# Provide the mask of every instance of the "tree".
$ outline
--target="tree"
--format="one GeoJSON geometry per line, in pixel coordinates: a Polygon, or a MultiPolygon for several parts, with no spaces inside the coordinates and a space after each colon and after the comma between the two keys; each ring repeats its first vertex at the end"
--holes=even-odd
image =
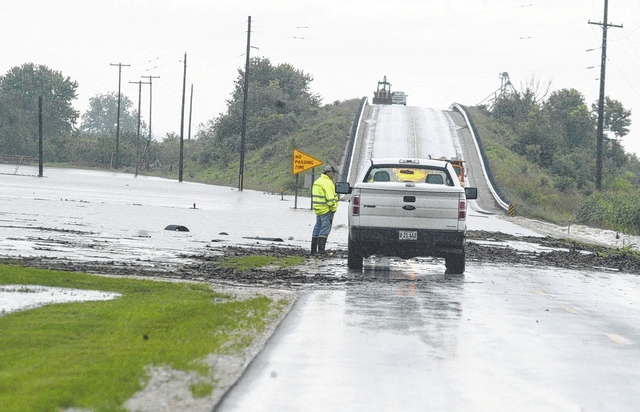
{"type": "Polygon", "coordinates": [[[19,67],[13,67],[4,75],[0,77],[0,142],[4,153],[9,154],[36,154],[39,130],[38,113],[38,103],[40,95],[43,100],[43,135],[53,137],[70,134],[75,126],[78,116],[78,112],[72,108],[72,103],[77,97],[76,90],[79,84],[68,77],[64,77],[61,72],[51,70],[46,66],[27,63],[19,67]]]}
{"type": "Polygon", "coordinates": [[[499,121],[513,126],[526,120],[532,110],[538,107],[536,95],[534,91],[530,89],[527,89],[521,92],[516,92],[500,96],[495,102],[492,110],[492,114],[495,119],[499,121]]]}
{"type": "Polygon", "coordinates": [[[549,120],[548,113],[540,107],[534,105],[527,116],[525,121],[516,126],[518,139],[514,142],[514,150],[519,153],[527,157],[530,161],[538,164],[544,167],[548,167],[552,165],[556,151],[558,142],[553,133],[549,120]]]}
{"type": "MultiPolygon", "coordinates": [[[[631,110],[627,110],[623,107],[622,103],[609,97],[605,97],[604,112],[604,132],[612,132],[617,139],[626,136],[629,132],[629,127],[631,123],[630,116],[631,118],[631,110]]],[[[597,102],[592,105],[592,110],[594,114],[597,114],[597,109],[598,107],[597,102]]]]}
{"type": "MultiPolygon", "coordinates": [[[[254,58],[250,60],[249,75],[249,88],[247,112],[246,150],[255,150],[289,135],[299,128],[304,119],[321,105],[321,98],[310,91],[311,76],[286,63],[274,67],[268,59],[254,58]]],[[[227,101],[227,112],[207,123],[206,129],[198,133],[198,139],[210,140],[205,145],[216,152],[209,155],[202,152],[204,162],[217,161],[226,164],[239,153],[243,110],[244,90],[244,71],[240,70],[231,99],[227,101]]]]}
{"type": "MultiPolygon", "coordinates": [[[[82,123],[79,129],[85,133],[90,133],[100,135],[115,134],[117,124],[118,96],[117,91],[105,94],[98,94],[89,99],[89,108],[82,116],[82,123]]],[[[125,95],[121,95],[120,110],[120,131],[127,132],[137,133],[137,110],[133,110],[133,102],[125,95]]],[[[146,129],[146,125],[142,122],[141,129],[146,129]]]]}
{"type": "Polygon", "coordinates": [[[578,147],[582,148],[586,147],[595,148],[595,133],[594,120],[589,112],[583,95],[575,89],[562,89],[551,94],[545,105],[549,113],[550,121],[552,126],[558,133],[561,140],[560,149],[565,153],[573,150],[578,147]]]}

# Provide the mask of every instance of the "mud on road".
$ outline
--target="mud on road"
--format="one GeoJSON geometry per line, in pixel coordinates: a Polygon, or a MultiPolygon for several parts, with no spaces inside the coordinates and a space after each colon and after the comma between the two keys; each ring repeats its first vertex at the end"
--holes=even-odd
{"type": "MultiPolygon", "coordinates": [[[[328,257],[310,257],[306,249],[284,245],[257,243],[252,246],[236,246],[232,245],[210,246],[201,253],[180,256],[188,263],[170,266],[150,264],[146,262],[122,264],[114,261],[108,262],[74,261],[70,259],[51,259],[37,257],[0,259],[0,263],[58,270],[126,276],[156,277],[264,287],[296,288],[305,286],[355,283],[372,281],[366,273],[355,273],[346,269],[347,249],[333,249],[328,257]],[[304,265],[289,267],[266,267],[249,271],[239,271],[223,267],[222,263],[226,258],[253,255],[267,255],[277,257],[299,256],[307,258],[304,265]]],[[[540,266],[580,270],[608,270],[640,274],[640,253],[629,249],[612,248],[550,237],[526,237],[510,235],[498,232],[468,231],[467,265],[479,264],[540,266]]]]}

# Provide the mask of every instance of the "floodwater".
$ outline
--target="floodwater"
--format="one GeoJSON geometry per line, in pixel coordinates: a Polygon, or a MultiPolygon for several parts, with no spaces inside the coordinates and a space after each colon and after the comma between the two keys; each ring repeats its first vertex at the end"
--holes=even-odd
{"type": "MultiPolygon", "coordinates": [[[[132,264],[169,270],[182,264],[191,262],[190,256],[206,252],[211,245],[240,244],[249,245],[282,244],[307,247],[315,218],[308,199],[288,196],[200,184],[111,172],[53,168],[45,168],[44,177],[38,177],[38,168],[30,166],[0,165],[0,258],[31,257],[67,260],[78,262],[88,261],[119,265],[132,264]],[[168,225],[185,226],[189,231],[164,230],[168,225]]],[[[5,287],[0,295],[0,312],[33,307],[50,302],[61,302],[65,299],[74,300],[93,299],[91,292],[51,290],[29,286],[29,293],[5,287]]],[[[346,247],[346,214],[342,213],[335,220],[336,228],[332,234],[329,247],[335,247],[338,242],[346,247]]]]}
{"type": "MultiPolygon", "coordinates": [[[[201,253],[211,244],[241,244],[248,245],[271,242],[263,239],[281,239],[276,243],[307,247],[315,217],[308,198],[296,198],[289,196],[208,185],[112,172],[49,168],[45,170],[44,177],[37,177],[37,168],[21,166],[14,175],[16,166],[0,165],[0,226],[2,230],[0,241],[0,257],[35,256],[120,263],[133,262],[144,265],[178,264],[188,261],[189,254],[201,253]],[[189,232],[165,230],[168,225],[185,226],[189,232]]],[[[346,245],[346,208],[336,216],[329,247],[333,247],[337,244],[346,245]]]]}
{"type": "MultiPolygon", "coordinates": [[[[96,261],[117,265],[132,264],[167,269],[191,262],[192,254],[201,254],[214,245],[263,245],[274,244],[308,248],[315,217],[308,198],[289,196],[164,179],[112,172],[54,168],[45,168],[44,177],[38,177],[38,168],[31,166],[0,165],[0,258],[37,257],[78,261],[96,261]],[[164,230],[168,225],[185,226],[189,232],[164,230]]],[[[470,230],[499,231],[520,236],[538,236],[542,233],[567,236],[567,229],[534,221],[492,215],[471,209],[469,213],[468,224],[470,230]]],[[[617,245],[640,245],[637,238],[574,225],[570,233],[574,238],[617,245]]],[[[327,248],[347,248],[347,202],[340,202],[327,248]]],[[[330,270],[346,272],[346,267],[333,265],[330,270]]]]}
{"type": "Polygon", "coordinates": [[[119,293],[76,289],[35,285],[0,285],[0,315],[21,310],[30,309],[55,303],[60,303],[111,300],[121,296],[119,293]]]}

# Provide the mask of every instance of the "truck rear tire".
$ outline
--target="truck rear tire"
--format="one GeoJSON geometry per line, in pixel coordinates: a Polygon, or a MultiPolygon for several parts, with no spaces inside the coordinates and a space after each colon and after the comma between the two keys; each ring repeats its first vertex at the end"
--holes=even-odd
{"type": "Polygon", "coordinates": [[[353,241],[349,238],[348,245],[348,265],[347,265],[349,269],[363,269],[363,254],[361,249],[357,242],[353,241]]]}
{"type": "Polygon", "coordinates": [[[463,274],[465,270],[465,261],[466,259],[464,251],[462,254],[453,255],[449,255],[445,258],[446,274],[463,274]]]}

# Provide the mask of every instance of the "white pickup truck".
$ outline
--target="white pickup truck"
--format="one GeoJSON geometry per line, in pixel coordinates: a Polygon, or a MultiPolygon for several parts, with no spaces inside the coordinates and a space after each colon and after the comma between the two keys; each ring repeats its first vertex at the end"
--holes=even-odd
{"type": "Polygon", "coordinates": [[[381,159],[370,159],[368,167],[363,168],[352,188],[348,182],[336,182],[337,194],[351,194],[349,211],[348,268],[353,269],[363,269],[363,258],[373,255],[396,256],[405,259],[422,256],[445,257],[446,274],[462,274],[465,268],[467,199],[477,199],[477,189],[470,187],[462,188],[451,164],[442,160],[385,158],[381,159]]]}

